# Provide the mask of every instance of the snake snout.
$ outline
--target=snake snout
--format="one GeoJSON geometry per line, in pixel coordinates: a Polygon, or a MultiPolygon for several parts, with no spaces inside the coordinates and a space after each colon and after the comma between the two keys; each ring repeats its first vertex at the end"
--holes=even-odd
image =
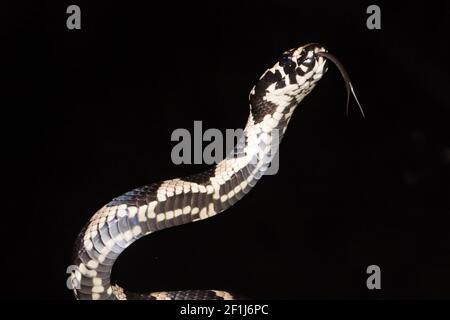
{"type": "Polygon", "coordinates": [[[319,54],[328,51],[321,45],[316,43],[312,43],[299,48],[299,53],[298,57],[296,61],[298,66],[297,73],[302,76],[308,73],[314,69],[315,67],[325,63],[324,58],[319,54]]]}

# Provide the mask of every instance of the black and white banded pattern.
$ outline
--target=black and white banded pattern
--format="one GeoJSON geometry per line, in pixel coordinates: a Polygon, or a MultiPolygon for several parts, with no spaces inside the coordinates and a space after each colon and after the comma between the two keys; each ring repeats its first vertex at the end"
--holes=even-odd
{"type": "Polygon", "coordinates": [[[235,155],[224,160],[207,171],[189,177],[172,179],[138,188],[114,199],[99,210],[90,220],[80,234],[76,242],[74,264],[78,267],[71,276],[73,281],[80,283],[80,288],[75,290],[77,298],[82,299],[213,299],[233,299],[232,295],[226,292],[214,290],[201,291],[197,290],[137,294],[128,292],[110,281],[111,270],[117,257],[131,244],[141,237],[159,230],[208,218],[222,212],[244,197],[255,185],[267,169],[277,149],[280,140],[296,107],[311,90],[326,71],[326,60],[316,53],[326,51],[321,45],[312,44],[286,51],[275,65],[264,73],[249,94],[250,113],[242,138],[235,149],[235,155]],[[279,133],[280,139],[275,139],[274,133],[279,133]]]}

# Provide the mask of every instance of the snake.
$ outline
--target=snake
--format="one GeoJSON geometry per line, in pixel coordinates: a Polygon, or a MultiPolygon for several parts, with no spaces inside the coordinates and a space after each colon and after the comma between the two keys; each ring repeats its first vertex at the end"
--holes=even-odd
{"type": "Polygon", "coordinates": [[[358,101],[349,77],[342,65],[323,45],[311,43],[285,51],[274,65],[265,71],[250,91],[249,98],[250,111],[246,125],[240,138],[229,155],[205,171],[185,177],[167,180],[139,187],[113,199],[97,211],[79,233],[74,245],[72,267],[68,281],[77,299],[88,300],[234,300],[237,295],[221,290],[193,290],[140,293],[130,292],[111,281],[112,268],[119,255],[136,240],[160,230],[210,218],[228,209],[247,194],[267,171],[278,149],[294,111],[300,103],[313,89],[328,69],[327,61],[331,61],[337,66],[345,81],[347,89],[347,111],[351,92],[355,98],[364,116],[361,106],[358,101]]]}

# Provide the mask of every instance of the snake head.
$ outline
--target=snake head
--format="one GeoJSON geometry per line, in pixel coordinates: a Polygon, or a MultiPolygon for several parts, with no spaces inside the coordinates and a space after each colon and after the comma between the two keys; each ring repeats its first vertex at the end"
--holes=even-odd
{"type": "Polygon", "coordinates": [[[277,104],[290,101],[294,99],[298,102],[312,89],[317,81],[321,79],[326,70],[327,59],[319,55],[322,52],[326,52],[325,48],[318,44],[309,44],[300,47],[287,50],[273,67],[269,69],[261,76],[260,80],[250,94],[250,99],[258,99],[262,97],[271,100],[277,104]]]}
{"type": "Polygon", "coordinates": [[[290,85],[303,85],[308,81],[318,81],[326,71],[326,59],[318,55],[322,52],[326,52],[325,48],[317,44],[309,44],[301,47],[291,49],[284,52],[278,62],[261,77],[261,81],[269,83],[275,83],[275,89],[280,89],[290,85]]]}

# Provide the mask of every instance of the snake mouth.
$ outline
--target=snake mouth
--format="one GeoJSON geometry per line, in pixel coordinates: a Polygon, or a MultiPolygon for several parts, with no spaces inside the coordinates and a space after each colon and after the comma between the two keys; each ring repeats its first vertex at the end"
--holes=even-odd
{"type": "Polygon", "coordinates": [[[307,51],[311,51],[315,54],[319,53],[320,52],[326,52],[328,51],[325,47],[318,43],[310,43],[304,46],[303,45],[303,49],[307,51]]]}
{"type": "Polygon", "coordinates": [[[347,117],[349,112],[350,95],[352,95],[357,103],[357,104],[362,115],[365,119],[365,114],[361,105],[357,97],[353,86],[349,76],[348,73],[343,65],[335,56],[330,53],[326,51],[325,51],[314,52],[317,56],[322,57],[330,61],[336,66],[345,82],[347,93],[346,111],[347,117]]]}

